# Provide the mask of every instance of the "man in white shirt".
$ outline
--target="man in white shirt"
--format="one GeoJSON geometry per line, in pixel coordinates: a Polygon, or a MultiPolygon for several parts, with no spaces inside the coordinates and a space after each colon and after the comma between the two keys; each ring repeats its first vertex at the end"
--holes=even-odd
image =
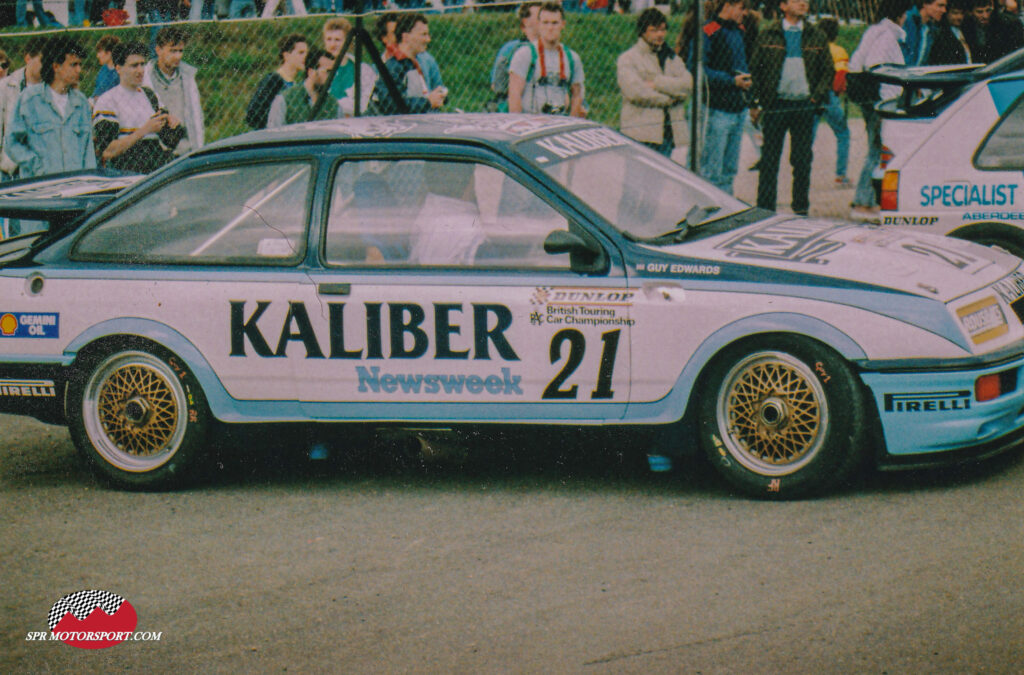
{"type": "Polygon", "coordinates": [[[571,115],[577,117],[585,117],[583,105],[583,65],[577,53],[561,44],[561,34],[565,24],[564,11],[559,4],[548,2],[541,6],[538,16],[539,27],[537,44],[529,43],[518,48],[512,58],[509,69],[508,106],[509,112],[521,112],[571,115]]]}
{"type": "Polygon", "coordinates": [[[148,173],[172,160],[174,148],[184,134],[181,120],[162,107],[155,93],[142,85],[148,50],[140,41],[118,45],[113,54],[113,61],[121,83],[98,98],[93,115],[94,140],[98,157],[108,166],[126,171],[148,173]]]}

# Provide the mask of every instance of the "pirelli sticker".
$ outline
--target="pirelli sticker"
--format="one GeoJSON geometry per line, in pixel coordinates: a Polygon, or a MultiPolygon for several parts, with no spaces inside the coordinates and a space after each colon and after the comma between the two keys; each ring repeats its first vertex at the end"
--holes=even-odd
{"type": "Polygon", "coordinates": [[[0,379],[0,397],[29,398],[52,398],[56,396],[56,390],[55,383],[51,380],[7,379],[0,379]]]}

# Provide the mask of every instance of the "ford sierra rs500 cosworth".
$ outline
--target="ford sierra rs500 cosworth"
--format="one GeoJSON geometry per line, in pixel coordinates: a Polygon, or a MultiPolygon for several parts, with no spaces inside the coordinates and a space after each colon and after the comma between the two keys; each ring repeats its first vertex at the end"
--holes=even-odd
{"type": "Polygon", "coordinates": [[[673,163],[601,125],[562,117],[454,114],[351,119],[285,127],[220,141],[166,167],[60,230],[2,242],[0,275],[0,409],[67,424],[75,443],[103,478],[125,487],[163,487],[184,480],[203,462],[210,423],[385,422],[396,424],[660,425],[661,453],[681,453],[698,445],[727,480],[747,494],[786,498],[829,489],[866,460],[886,468],[958,460],[1008,449],[1022,436],[1024,395],[1018,376],[1024,360],[1024,273],[1019,259],[990,247],[913,232],[780,215],[750,208],[673,163]]]}

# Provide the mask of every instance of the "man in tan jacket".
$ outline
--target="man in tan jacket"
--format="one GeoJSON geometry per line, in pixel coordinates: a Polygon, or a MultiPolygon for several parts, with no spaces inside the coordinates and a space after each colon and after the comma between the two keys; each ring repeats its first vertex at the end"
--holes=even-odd
{"type": "Polygon", "coordinates": [[[617,79],[623,98],[621,117],[621,129],[622,133],[653,148],[666,156],[670,156],[677,143],[684,144],[686,129],[684,105],[686,97],[692,90],[692,77],[683,62],[665,42],[667,31],[667,18],[658,10],[650,7],[639,14],[637,21],[638,42],[617,59],[617,79]]]}

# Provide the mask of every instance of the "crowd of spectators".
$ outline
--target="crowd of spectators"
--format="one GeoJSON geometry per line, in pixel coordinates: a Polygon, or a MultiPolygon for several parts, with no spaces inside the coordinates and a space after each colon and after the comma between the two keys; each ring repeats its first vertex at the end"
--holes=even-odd
{"type": "MultiPolygon", "coordinates": [[[[300,13],[319,14],[354,14],[359,11],[374,12],[389,10],[458,11],[465,9],[508,11],[504,0],[301,0],[301,13],[298,0],[136,0],[134,8],[136,21],[140,24],[249,18],[268,14],[295,15],[300,13]]],[[[109,25],[119,25],[127,19],[126,0],[69,0],[67,25],[71,27],[109,25]]],[[[0,6],[0,25],[55,27],[62,25],[53,12],[47,10],[42,0],[13,0],[6,15],[0,6]]],[[[653,0],[565,0],[561,3],[567,10],[576,12],[637,13],[654,4],[653,0]]]]}
{"type": "MultiPolygon", "coordinates": [[[[875,10],[876,20],[865,32],[852,58],[837,42],[838,24],[834,17],[810,22],[808,0],[774,0],[761,7],[772,18],[766,22],[745,0],[708,0],[704,5],[702,65],[706,95],[702,109],[703,150],[697,167],[705,178],[730,193],[737,170],[742,135],[752,122],[763,136],[760,159],[752,168],[758,171],[757,206],[772,210],[776,208],[778,170],[785,137],[789,135],[790,161],[793,173],[791,207],[796,214],[808,213],[813,141],[819,121],[825,121],[837,138],[835,185],[844,189],[853,185],[847,175],[851,137],[844,99],[848,72],[860,73],[877,64],[935,65],[989,63],[1024,46],[1024,26],[1015,0],[955,0],[922,0],[915,6],[911,0],[880,0],[875,10]]],[[[882,156],[881,121],[873,106],[877,100],[899,95],[899,87],[889,86],[870,100],[852,102],[860,108],[867,132],[867,158],[857,181],[850,217],[863,220],[877,220],[879,210],[872,178],[882,156]]],[[[696,11],[692,9],[683,26],[677,50],[693,73],[696,68],[696,11]]]]}
{"type": "MultiPolygon", "coordinates": [[[[696,26],[695,11],[686,19],[675,49],[669,47],[667,17],[652,7],[637,14],[636,41],[617,56],[616,73],[622,100],[621,131],[667,156],[688,141],[687,106],[697,68],[696,33],[702,31],[702,67],[706,96],[702,109],[703,149],[697,164],[700,173],[723,191],[732,193],[744,131],[756,126],[763,135],[758,171],[757,206],[774,211],[783,142],[789,136],[793,212],[807,214],[815,128],[823,119],[837,136],[836,186],[846,187],[850,134],[843,97],[848,72],[857,74],[879,63],[931,64],[992,60],[1024,44],[1024,26],[1009,7],[994,8],[991,0],[930,0],[911,8],[911,0],[880,0],[877,21],[868,28],[852,58],[836,42],[839,26],[833,18],[814,23],[808,17],[808,0],[776,0],[770,8],[775,18],[765,21],[743,0],[706,0],[704,25],[696,26]]],[[[95,46],[99,68],[91,98],[78,88],[86,51],[70,36],[28,38],[23,47],[24,66],[9,73],[11,59],[0,51],[0,181],[101,166],[147,173],[205,143],[205,125],[197,69],[184,60],[190,34],[179,24],[159,28],[152,46],[105,35],[95,46]]],[[[374,28],[387,77],[369,63],[355,64],[352,47],[337,61],[353,27],[338,16],[326,21],[318,44],[299,32],[282,37],[277,46],[277,68],[263,77],[250,97],[244,120],[254,129],[354,115],[357,109],[373,114],[418,113],[444,109],[448,96],[437,61],[428,50],[431,39],[427,16],[406,12],[379,14],[374,28]]],[[[501,46],[491,67],[492,110],[586,116],[585,65],[579,54],[561,40],[567,14],[558,2],[528,2],[518,7],[519,37],[501,46]]],[[[853,218],[872,218],[878,212],[870,177],[881,153],[880,121],[871,101],[860,102],[869,148],[853,200],[853,218]]]]}

